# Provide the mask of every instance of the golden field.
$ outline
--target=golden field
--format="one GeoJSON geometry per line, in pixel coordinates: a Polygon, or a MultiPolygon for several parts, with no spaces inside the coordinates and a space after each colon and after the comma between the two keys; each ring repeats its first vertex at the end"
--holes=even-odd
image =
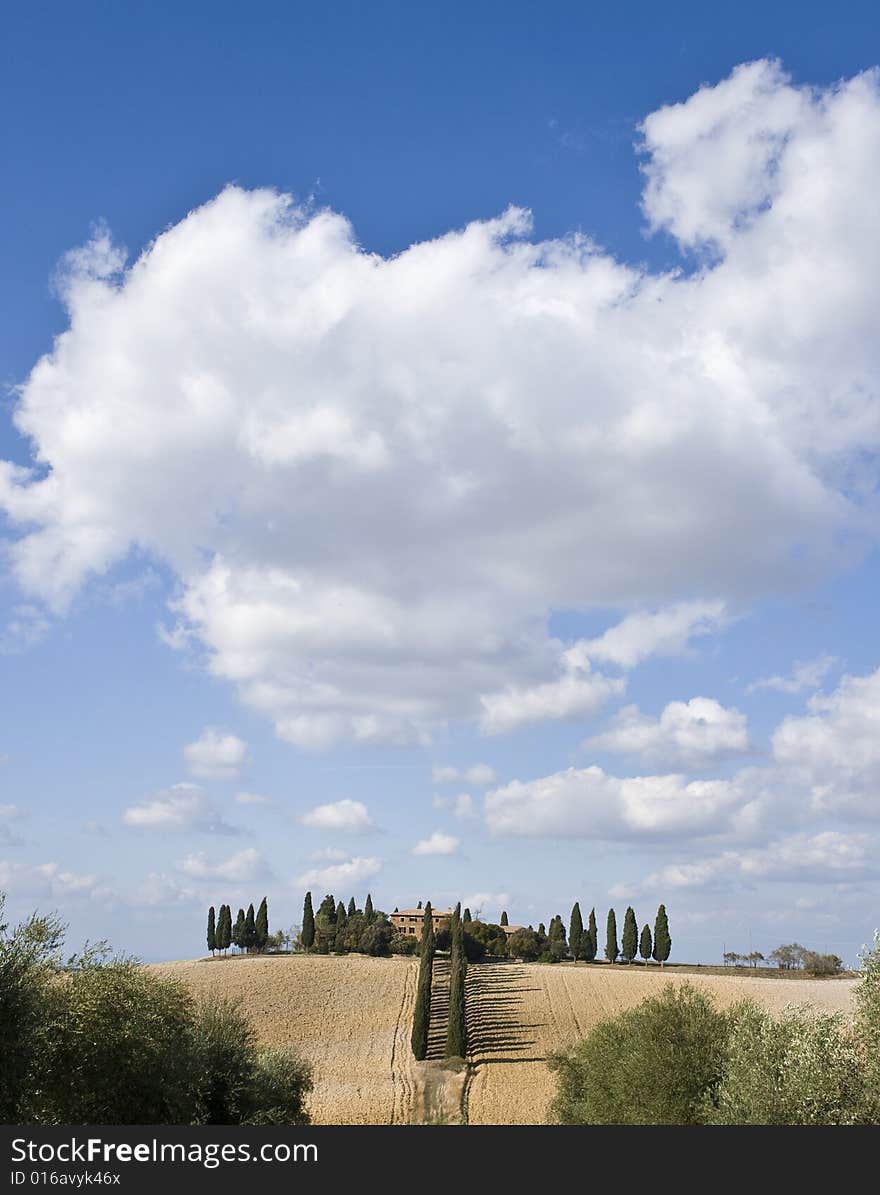
{"type": "Polygon", "coordinates": [[[781,979],[755,976],[705,976],[623,966],[501,963],[469,968],[467,995],[471,1070],[465,1094],[467,1120],[472,1124],[539,1124],[545,1121],[547,1107],[554,1094],[554,1077],[545,1063],[549,1054],[575,1044],[596,1022],[635,1004],[665,984],[687,982],[711,993],[723,1008],[748,997],[772,1012],[779,1012],[789,1003],[808,1004],[819,1010],[850,1012],[854,980],[781,979]]]}
{"type": "MultiPolygon", "coordinates": [[[[152,970],[181,979],[198,995],[213,993],[240,999],[263,1045],[294,1045],[314,1066],[315,1089],[309,1099],[310,1115],[317,1124],[407,1124],[418,1118],[423,1072],[413,1059],[409,1045],[418,961],[413,959],[303,955],[190,961],[155,965],[152,970]]],[[[467,995],[471,1063],[462,1099],[469,1124],[543,1124],[555,1081],[545,1062],[548,1055],[572,1044],[602,1018],[630,1006],[667,984],[686,981],[711,992],[723,1007],[749,996],[774,1013],[791,1003],[804,1003],[825,1011],[851,1011],[854,981],[663,973],[656,969],[599,966],[489,963],[469,967],[467,995]]]]}
{"type": "Polygon", "coordinates": [[[318,1124],[406,1124],[412,1121],[415,1096],[414,1064],[410,1042],[418,960],[360,956],[293,955],[198,960],[154,965],[151,970],[183,980],[199,997],[210,993],[240,999],[262,1045],[293,1046],[313,1064],[315,1087],[308,1100],[310,1116],[318,1124]]]}

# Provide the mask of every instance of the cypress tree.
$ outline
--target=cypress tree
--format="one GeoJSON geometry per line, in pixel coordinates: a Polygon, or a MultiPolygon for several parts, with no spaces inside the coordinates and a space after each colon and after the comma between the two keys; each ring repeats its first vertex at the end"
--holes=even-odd
{"type": "Polygon", "coordinates": [[[420,961],[411,1040],[414,1057],[420,1061],[425,1059],[427,1053],[430,1016],[432,976],[434,949],[434,938],[432,912],[429,901],[424,912],[420,945],[420,961]]]}
{"type": "Polygon", "coordinates": [[[598,947],[597,924],[595,912],[595,908],[592,908],[588,920],[588,928],[583,941],[583,946],[584,958],[588,961],[594,961],[598,952],[598,947]]]}
{"type": "Polygon", "coordinates": [[[662,964],[668,959],[671,949],[672,942],[669,932],[668,920],[665,905],[660,904],[655,921],[653,949],[653,958],[662,964]]]}
{"type": "Polygon", "coordinates": [[[248,908],[245,920],[244,945],[249,953],[256,945],[256,939],[255,916],[252,902],[248,908]]]}
{"type": "Polygon", "coordinates": [[[417,909],[420,910],[422,909],[422,902],[423,901],[419,900],[417,905],[417,909]]]}
{"type": "Polygon", "coordinates": [[[367,924],[371,924],[374,919],[374,911],[371,896],[368,892],[366,899],[364,909],[364,914],[367,924]]]}
{"type": "Polygon", "coordinates": [[[227,904],[223,906],[223,924],[222,937],[218,937],[218,945],[226,953],[232,943],[232,926],[231,907],[227,904]]]}
{"type": "Polygon", "coordinates": [[[581,912],[579,906],[579,902],[575,902],[572,909],[570,922],[569,937],[569,945],[574,961],[578,960],[581,956],[582,948],[582,940],[584,932],[581,912]]]}
{"type": "Polygon", "coordinates": [[[257,950],[261,952],[265,950],[268,941],[269,931],[267,900],[264,895],[260,904],[255,921],[255,945],[257,950]]]}
{"type": "Polygon", "coordinates": [[[506,911],[502,911],[500,921],[500,926],[508,926],[509,924],[508,915],[506,911]]]}
{"type": "Polygon", "coordinates": [[[463,939],[463,926],[461,918],[461,908],[460,903],[456,906],[451,922],[451,944],[449,1006],[447,1032],[446,1057],[465,1057],[467,1052],[466,1007],[465,1000],[465,983],[467,963],[463,939]]]}
{"type": "Polygon", "coordinates": [[[647,967],[652,952],[652,937],[649,925],[646,923],[642,930],[639,945],[639,952],[647,967]]]}
{"type": "Polygon", "coordinates": [[[310,891],[305,894],[301,935],[301,940],[304,948],[309,949],[313,946],[315,935],[315,925],[311,893],[310,891]]]}
{"type": "Polygon", "coordinates": [[[336,932],[337,904],[332,894],[327,894],[322,901],[315,919],[315,931],[316,943],[321,953],[327,954],[335,946],[336,932]]]}
{"type": "Polygon", "coordinates": [[[351,917],[355,915],[357,910],[354,898],[350,898],[347,912],[347,916],[351,917]]]}
{"type": "Polygon", "coordinates": [[[337,955],[345,952],[345,934],[347,919],[345,906],[342,900],[340,900],[336,910],[336,931],[335,946],[337,955]]]}
{"type": "Polygon", "coordinates": [[[548,937],[551,942],[558,941],[565,943],[565,931],[561,916],[556,914],[550,924],[548,937]]]}
{"type": "Polygon", "coordinates": [[[231,935],[233,944],[240,950],[244,949],[246,941],[246,932],[245,934],[246,920],[244,910],[239,908],[236,921],[231,935]]]}
{"type": "Polygon", "coordinates": [[[619,954],[619,949],[617,937],[616,916],[613,908],[609,910],[607,921],[605,956],[610,963],[614,963],[619,954]]]}
{"type": "Polygon", "coordinates": [[[463,913],[463,923],[466,924],[472,921],[470,909],[466,907],[463,913]]]}
{"type": "Polygon", "coordinates": [[[621,946],[622,957],[628,962],[632,962],[636,955],[638,947],[638,929],[633,909],[628,905],[625,915],[621,946]]]}
{"type": "Polygon", "coordinates": [[[213,956],[217,947],[216,932],[215,909],[212,905],[208,910],[207,931],[207,947],[213,956]]]}
{"type": "Polygon", "coordinates": [[[538,934],[542,937],[546,937],[545,927],[544,923],[539,923],[538,930],[538,934]]]}

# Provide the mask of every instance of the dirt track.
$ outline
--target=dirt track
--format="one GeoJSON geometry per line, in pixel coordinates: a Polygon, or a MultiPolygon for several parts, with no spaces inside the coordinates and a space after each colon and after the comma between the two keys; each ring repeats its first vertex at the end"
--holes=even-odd
{"type": "Polygon", "coordinates": [[[549,1054],[572,1045],[598,1021],[632,1005],[667,983],[691,982],[697,987],[710,990],[722,1007],[748,997],[775,1013],[790,1003],[805,1003],[826,1011],[851,1011],[853,980],[778,980],[771,978],[680,975],[620,967],[498,963],[473,966],[468,970],[468,1005],[471,1072],[466,1091],[467,1117],[470,1124],[543,1124],[554,1089],[554,1079],[545,1062],[549,1054]]]}

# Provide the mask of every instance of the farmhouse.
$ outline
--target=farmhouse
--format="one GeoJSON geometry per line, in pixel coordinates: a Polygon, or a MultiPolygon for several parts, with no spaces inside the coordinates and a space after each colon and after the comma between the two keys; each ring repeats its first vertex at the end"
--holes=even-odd
{"type": "MultiPolygon", "coordinates": [[[[424,916],[424,909],[419,908],[397,910],[389,916],[397,932],[403,934],[420,934],[424,916]]],[[[452,916],[452,909],[440,910],[432,907],[432,920],[435,933],[441,928],[442,924],[452,916]]],[[[524,927],[517,925],[500,926],[508,937],[524,927]]]]}

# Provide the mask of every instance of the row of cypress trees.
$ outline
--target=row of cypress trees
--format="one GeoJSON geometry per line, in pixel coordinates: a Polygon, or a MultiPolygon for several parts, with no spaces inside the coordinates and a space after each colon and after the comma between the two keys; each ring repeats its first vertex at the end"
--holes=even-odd
{"type": "Polygon", "coordinates": [[[252,951],[261,951],[265,949],[269,938],[269,930],[267,900],[264,896],[255,914],[253,903],[249,905],[247,912],[240,908],[234,926],[232,921],[230,905],[220,905],[219,914],[215,914],[215,909],[212,905],[208,910],[207,931],[207,946],[212,955],[217,951],[225,953],[232,944],[241,950],[252,951]]]}
{"type": "Polygon", "coordinates": [[[420,962],[411,1038],[411,1044],[414,1056],[419,1061],[424,1060],[427,1054],[430,1018],[433,963],[435,948],[432,909],[430,901],[425,905],[421,935],[420,954],[420,962]]]}
{"type": "MultiPolygon", "coordinates": [[[[606,959],[613,964],[619,956],[629,963],[639,954],[646,963],[652,958],[662,964],[669,958],[672,942],[665,905],[661,904],[656,913],[653,936],[650,927],[646,922],[640,935],[633,907],[628,906],[625,913],[622,940],[618,945],[616,913],[613,908],[609,909],[606,925],[606,942],[604,952],[606,959]]],[[[575,902],[572,911],[569,931],[568,946],[574,958],[592,961],[598,954],[597,931],[595,909],[591,910],[588,927],[584,929],[579,903],[575,902]]],[[[565,941],[565,936],[561,918],[557,916],[550,924],[549,939],[565,941]]]]}
{"type": "Polygon", "coordinates": [[[452,916],[450,928],[450,982],[446,1053],[447,1057],[467,1057],[467,1040],[465,986],[467,967],[467,959],[464,943],[464,934],[460,903],[458,903],[452,916]]]}

